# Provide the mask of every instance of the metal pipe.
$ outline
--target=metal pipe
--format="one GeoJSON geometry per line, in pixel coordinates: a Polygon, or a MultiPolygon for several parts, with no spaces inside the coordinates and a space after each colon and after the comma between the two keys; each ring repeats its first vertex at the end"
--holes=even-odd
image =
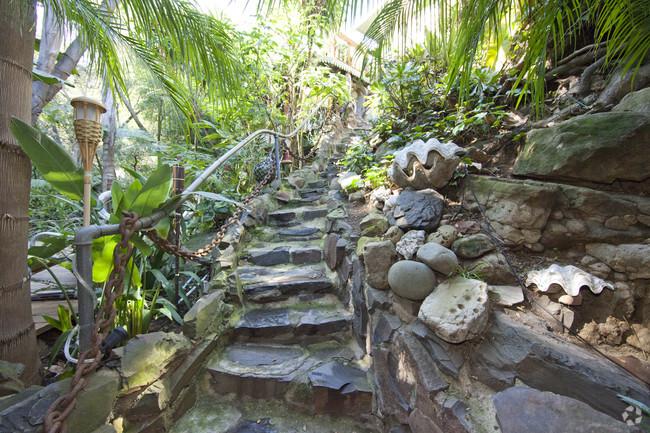
{"type": "MultiPolygon", "coordinates": [[[[74,239],[76,254],[77,271],[78,311],[80,328],[79,333],[80,351],[82,352],[90,348],[90,340],[94,324],[94,307],[97,300],[91,287],[86,287],[85,283],[92,285],[92,259],[91,248],[94,239],[104,236],[119,234],[119,224],[99,226],[94,224],[82,228],[76,232],[74,239]]],[[[285,134],[266,129],[261,129],[252,133],[219,158],[212,164],[177,198],[152,215],[139,219],[134,226],[136,231],[155,225],[164,218],[169,216],[187,200],[192,192],[196,191],[201,184],[219,167],[245,146],[262,134],[271,135],[281,138],[291,138],[304,128],[307,123],[332,95],[319,102],[306,119],[292,132],[285,134]]]]}

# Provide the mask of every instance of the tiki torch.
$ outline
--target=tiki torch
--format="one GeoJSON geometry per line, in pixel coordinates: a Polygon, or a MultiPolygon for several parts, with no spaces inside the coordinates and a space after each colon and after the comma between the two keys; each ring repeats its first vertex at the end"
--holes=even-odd
{"type": "Polygon", "coordinates": [[[101,139],[102,127],[102,114],[106,112],[104,105],[97,101],[86,97],[78,97],[71,100],[71,104],[74,108],[74,125],[75,133],[81,154],[84,171],[84,195],[83,218],[83,226],[89,225],[90,221],[91,177],[93,160],[98,145],[101,139]]]}

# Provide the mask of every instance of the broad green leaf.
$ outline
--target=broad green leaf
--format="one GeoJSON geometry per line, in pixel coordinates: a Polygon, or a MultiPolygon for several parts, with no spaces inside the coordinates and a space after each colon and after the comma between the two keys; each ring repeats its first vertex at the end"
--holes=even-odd
{"type": "Polygon", "coordinates": [[[170,230],[171,225],[170,218],[168,217],[164,217],[158,224],[156,227],[157,230],[161,236],[166,238],[170,230]]]}
{"type": "Polygon", "coordinates": [[[119,236],[111,236],[109,237],[102,237],[93,241],[92,251],[93,261],[92,277],[94,282],[105,282],[108,278],[113,268],[113,252],[119,240],[119,236]]]}
{"type": "Polygon", "coordinates": [[[139,180],[143,185],[146,181],[146,178],[140,174],[136,171],[125,166],[119,166],[133,177],[133,178],[139,180]]]}
{"type": "Polygon", "coordinates": [[[141,217],[149,215],[161,204],[164,203],[168,195],[171,182],[171,167],[164,165],[151,174],[141,189],[139,194],[130,207],[129,210],[136,213],[141,217]]]}
{"type": "Polygon", "coordinates": [[[11,129],[14,136],[34,165],[51,185],[61,193],[73,199],[80,200],[83,196],[83,168],[77,167],[69,154],[61,147],[43,133],[32,127],[19,119],[13,118],[11,125],[11,129]]]}
{"type": "Polygon", "coordinates": [[[131,236],[130,240],[133,245],[144,255],[147,256],[151,254],[152,250],[151,246],[147,243],[141,235],[137,233],[135,233],[131,236]]]}
{"type": "Polygon", "coordinates": [[[124,194],[121,187],[117,181],[114,181],[111,188],[111,197],[114,209],[118,208],[123,199],[124,194]]]}
{"type": "Polygon", "coordinates": [[[45,259],[49,259],[55,254],[61,251],[70,245],[71,243],[66,234],[61,236],[51,236],[46,238],[42,240],[42,245],[30,247],[28,250],[28,255],[34,256],[45,259]]]}
{"type": "Polygon", "coordinates": [[[75,87],[73,84],[67,81],[48,73],[33,67],[32,74],[35,81],[41,81],[47,84],[54,84],[59,83],[64,84],[70,87],[75,87]]]}
{"type": "Polygon", "coordinates": [[[135,179],[131,184],[123,193],[119,203],[113,202],[114,211],[111,217],[110,222],[116,224],[120,222],[123,217],[122,212],[123,210],[127,211],[131,210],[132,205],[134,201],[137,197],[139,193],[142,188],[142,185],[139,180],[135,179]]]}
{"type": "Polygon", "coordinates": [[[142,287],[142,282],[139,269],[134,263],[133,258],[131,258],[127,263],[127,275],[129,275],[129,280],[132,286],[138,287],[142,287]]]}

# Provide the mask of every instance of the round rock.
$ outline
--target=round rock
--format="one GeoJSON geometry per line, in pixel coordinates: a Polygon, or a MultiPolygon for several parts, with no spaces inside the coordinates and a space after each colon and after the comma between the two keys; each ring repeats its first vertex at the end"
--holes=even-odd
{"type": "Polygon", "coordinates": [[[398,295],[404,298],[415,301],[420,301],[426,298],[433,290],[436,284],[436,277],[434,272],[426,265],[420,262],[408,260],[396,262],[390,269],[388,275],[388,281],[391,289],[398,295]]]}
{"type": "Polygon", "coordinates": [[[419,248],[416,255],[418,260],[426,264],[432,269],[445,275],[448,275],[458,267],[458,260],[455,254],[450,250],[437,243],[428,243],[419,248]]]}
{"type": "Polygon", "coordinates": [[[453,243],[458,237],[458,230],[454,227],[450,225],[441,225],[435,232],[429,235],[427,239],[427,243],[434,242],[443,246],[449,249],[453,243]]]}
{"type": "Polygon", "coordinates": [[[468,279],[458,276],[440,284],[422,303],[418,317],[421,321],[431,328],[438,337],[450,343],[459,343],[476,337],[483,333],[487,325],[489,313],[488,303],[487,284],[478,280],[468,279]]]}
{"type": "Polygon", "coordinates": [[[452,247],[453,252],[459,257],[464,258],[477,258],[491,251],[495,248],[490,237],[484,234],[476,234],[457,239],[453,244],[452,247]]]}

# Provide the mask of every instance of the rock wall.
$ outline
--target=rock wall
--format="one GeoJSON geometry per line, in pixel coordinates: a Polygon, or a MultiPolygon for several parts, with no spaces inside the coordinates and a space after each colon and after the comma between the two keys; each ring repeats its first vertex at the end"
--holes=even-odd
{"type": "Polygon", "coordinates": [[[495,233],[510,247],[521,246],[536,252],[554,248],[564,249],[571,248],[575,249],[591,243],[643,243],[650,235],[650,198],[636,195],[611,193],[589,188],[540,181],[507,179],[475,175],[470,175],[465,191],[466,205],[470,211],[479,212],[478,202],[483,207],[495,233]]]}

